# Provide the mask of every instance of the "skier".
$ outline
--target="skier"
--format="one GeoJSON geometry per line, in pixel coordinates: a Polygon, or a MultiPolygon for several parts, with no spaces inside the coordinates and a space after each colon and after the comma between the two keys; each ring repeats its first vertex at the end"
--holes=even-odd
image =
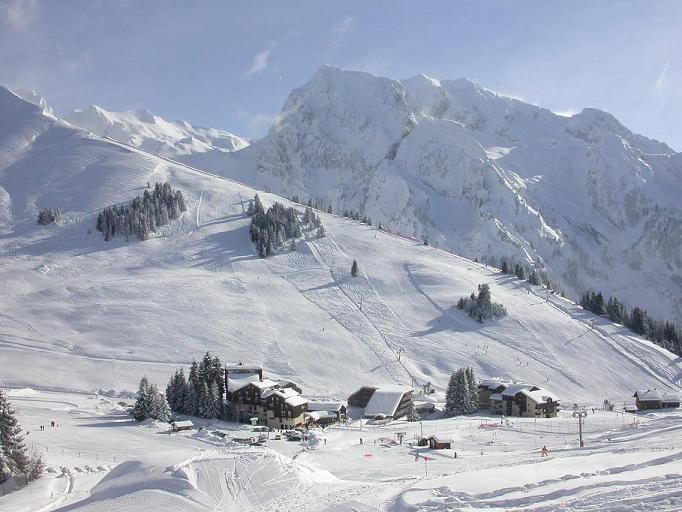
{"type": "Polygon", "coordinates": [[[549,451],[546,446],[542,446],[544,447],[541,450],[541,458],[544,457],[548,456],[549,451]]]}

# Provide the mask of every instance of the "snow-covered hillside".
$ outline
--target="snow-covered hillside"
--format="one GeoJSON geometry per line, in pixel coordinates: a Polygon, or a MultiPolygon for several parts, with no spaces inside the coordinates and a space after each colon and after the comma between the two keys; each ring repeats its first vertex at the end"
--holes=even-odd
{"type": "MultiPolygon", "coordinates": [[[[441,391],[454,367],[472,364],[479,375],[522,379],[546,386],[566,400],[621,400],[638,388],[673,389],[682,376],[679,358],[565,301],[483,265],[335,216],[320,213],[328,237],[300,240],[296,251],[260,260],[248,238],[248,219],[243,213],[244,201],[254,195],[253,189],[78,130],[43,113],[41,109],[0,88],[0,191],[2,195],[0,252],[0,356],[6,384],[85,390],[98,388],[133,389],[142,373],[163,385],[174,368],[209,350],[226,360],[262,363],[268,373],[300,382],[307,394],[342,397],[361,384],[431,382],[441,391]],[[104,241],[94,228],[96,214],[103,207],[132,199],[154,181],[168,181],[185,194],[190,210],[148,242],[104,241]],[[450,308],[461,296],[468,295],[482,281],[490,284],[494,298],[507,306],[509,317],[483,325],[450,308]],[[59,206],[65,219],[58,225],[36,225],[37,208],[59,206]],[[348,277],[353,258],[358,260],[362,274],[357,278],[348,277]]],[[[279,198],[263,193],[266,206],[279,198]]]]}
{"type": "Polygon", "coordinates": [[[184,155],[216,152],[227,153],[245,148],[249,145],[249,141],[225,131],[211,128],[195,127],[185,121],[170,122],[146,110],[123,112],[111,112],[95,105],[85,109],[75,109],[64,117],[68,122],[98,135],[115,139],[166,157],[177,158],[184,155]]]}
{"type": "Polygon", "coordinates": [[[366,212],[375,222],[412,236],[419,237],[473,259],[499,262],[504,257],[545,269],[554,283],[558,282],[574,297],[591,288],[623,299],[631,307],[638,305],[663,318],[681,321],[682,311],[682,157],[664,144],[633,133],[604,111],[588,108],[571,117],[562,117],[542,108],[494,93],[466,80],[437,80],[421,75],[402,81],[324,66],[308,83],[292,92],[267,136],[244,150],[230,155],[200,154],[185,160],[198,167],[211,169],[286,196],[314,197],[332,204],[336,212],[349,208],[366,212]]]}

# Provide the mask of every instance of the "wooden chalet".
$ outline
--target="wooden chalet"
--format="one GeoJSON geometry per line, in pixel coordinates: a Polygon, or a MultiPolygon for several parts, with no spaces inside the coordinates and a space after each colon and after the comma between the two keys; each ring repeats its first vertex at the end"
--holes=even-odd
{"type": "Polygon", "coordinates": [[[341,422],[346,420],[347,416],[347,408],[345,404],[341,402],[308,402],[308,412],[306,416],[308,422],[323,425],[341,422]]]}
{"type": "MultiPolygon", "coordinates": [[[[559,400],[548,391],[533,385],[525,384],[513,384],[505,388],[501,393],[501,406],[502,414],[508,416],[531,417],[556,417],[559,409],[559,400]]],[[[494,410],[499,410],[497,403],[494,410]]],[[[491,394],[491,404],[493,403],[491,394]]]]}
{"type": "Polygon", "coordinates": [[[171,423],[171,428],[173,432],[186,431],[194,429],[194,425],[192,421],[186,420],[184,421],[175,421],[171,423]]]}
{"type": "Polygon", "coordinates": [[[680,397],[678,396],[665,393],[661,393],[655,389],[653,390],[639,390],[634,393],[633,397],[635,398],[636,406],[638,410],[645,410],[669,408],[680,408],[680,397]]]}
{"type": "Polygon", "coordinates": [[[452,445],[454,442],[451,438],[437,435],[432,435],[427,438],[428,446],[432,449],[451,449],[452,445]]]}
{"type": "Polygon", "coordinates": [[[275,388],[267,391],[263,396],[265,403],[265,422],[270,428],[291,429],[304,425],[306,421],[305,415],[308,411],[308,400],[304,398],[296,391],[290,388],[281,389],[275,388]]]}
{"type": "Polygon", "coordinates": [[[359,407],[364,408],[363,417],[373,419],[396,419],[407,416],[412,406],[412,390],[410,387],[393,385],[383,385],[381,386],[364,386],[349,396],[348,402],[349,406],[359,407]]]}

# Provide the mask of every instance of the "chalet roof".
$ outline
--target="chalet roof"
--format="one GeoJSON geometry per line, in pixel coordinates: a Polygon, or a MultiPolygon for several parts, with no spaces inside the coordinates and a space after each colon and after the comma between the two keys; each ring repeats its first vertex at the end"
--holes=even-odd
{"type": "Polygon", "coordinates": [[[230,375],[227,380],[227,390],[230,392],[235,392],[253,382],[259,382],[259,375],[256,373],[248,373],[242,374],[230,375]]]}
{"type": "Polygon", "coordinates": [[[502,391],[502,397],[512,397],[519,393],[519,392],[523,390],[527,390],[531,391],[539,389],[538,387],[529,384],[519,383],[509,385],[506,389],[502,391]]]}
{"type": "Polygon", "coordinates": [[[251,382],[254,386],[260,389],[267,389],[272,388],[278,386],[278,383],[268,378],[266,378],[262,380],[257,380],[253,382],[251,382]]]}
{"type": "Polygon", "coordinates": [[[433,439],[435,442],[440,443],[450,443],[450,444],[454,443],[454,440],[450,437],[445,436],[441,435],[435,435],[435,434],[430,436],[426,439],[433,439]]]}
{"type": "Polygon", "coordinates": [[[228,377],[227,382],[227,390],[230,392],[235,392],[251,384],[260,389],[266,389],[278,386],[278,383],[268,378],[261,380],[260,379],[257,373],[249,373],[245,374],[235,374],[228,377]]]}
{"type": "Polygon", "coordinates": [[[321,402],[316,401],[308,403],[308,409],[311,411],[333,411],[337,412],[341,410],[341,408],[346,405],[342,402],[321,402]]]}
{"type": "Polygon", "coordinates": [[[304,405],[308,403],[308,400],[303,397],[299,395],[294,395],[296,396],[291,396],[285,399],[285,403],[292,406],[293,407],[304,405]]]}
{"type": "Polygon", "coordinates": [[[545,389],[540,388],[536,388],[532,390],[524,389],[520,391],[523,394],[537,404],[545,404],[551,399],[552,402],[559,402],[558,398],[545,389]]]}
{"type": "Polygon", "coordinates": [[[192,427],[194,426],[192,421],[188,420],[183,420],[185,421],[176,421],[172,422],[172,425],[177,428],[183,428],[192,427]]]}
{"type": "Polygon", "coordinates": [[[497,389],[500,387],[506,388],[513,384],[512,382],[504,380],[500,378],[492,378],[490,379],[485,379],[479,382],[478,388],[497,389]]]}
{"type": "Polygon", "coordinates": [[[309,417],[316,421],[321,419],[330,418],[335,419],[337,418],[336,414],[330,411],[322,410],[310,411],[312,412],[305,413],[306,417],[309,417]]]}
{"type": "Polygon", "coordinates": [[[633,396],[639,399],[639,401],[661,401],[662,397],[661,393],[657,392],[659,391],[655,389],[653,390],[637,390],[633,396]]]}
{"type": "Polygon", "coordinates": [[[273,388],[275,389],[270,389],[263,393],[263,397],[266,398],[273,395],[276,395],[284,399],[285,403],[294,407],[306,404],[309,401],[303,397],[295,390],[291,388],[273,388]]]}
{"type": "Polygon", "coordinates": [[[489,398],[490,400],[495,401],[502,401],[503,399],[502,394],[500,393],[493,393],[489,398]]]}
{"type": "Polygon", "coordinates": [[[371,397],[363,413],[367,416],[376,416],[383,415],[387,417],[393,417],[405,393],[413,391],[410,387],[394,385],[378,386],[371,397]]]}

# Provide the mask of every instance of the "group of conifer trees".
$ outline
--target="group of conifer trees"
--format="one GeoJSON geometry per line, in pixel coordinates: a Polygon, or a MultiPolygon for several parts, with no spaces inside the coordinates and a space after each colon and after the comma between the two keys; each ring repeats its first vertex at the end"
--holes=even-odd
{"type": "Polygon", "coordinates": [[[276,251],[283,247],[287,240],[292,240],[289,247],[292,251],[296,249],[296,239],[302,236],[302,229],[309,230],[317,229],[316,236],[323,238],[326,234],[319,216],[315,214],[310,206],[306,207],[302,220],[300,222],[295,208],[287,208],[276,201],[266,212],[257,193],[254,200],[250,202],[247,213],[251,216],[251,221],[249,231],[251,241],[256,244],[258,254],[263,258],[274,255],[276,251]]]}
{"type": "Polygon", "coordinates": [[[506,308],[500,303],[494,302],[488,284],[478,284],[478,295],[473,291],[469,297],[464,297],[460,298],[457,304],[457,308],[466,312],[473,318],[482,323],[484,320],[501,318],[507,315],[506,308]]]}
{"type": "Polygon", "coordinates": [[[23,485],[40,477],[44,468],[43,460],[39,455],[29,453],[22,434],[23,430],[17,419],[16,414],[4,392],[0,389],[0,485],[12,477],[18,477],[18,484],[23,485]]]}
{"type": "Polygon", "coordinates": [[[104,238],[108,241],[115,237],[124,237],[128,240],[130,236],[137,236],[140,240],[145,240],[160,227],[179,217],[187,209],[182,192],[178,190],[174,191],[168,182],[162,184],[157,182],[152,192],[145,190],[142,196],[136,197],[130,204],[105,208],[97,217],[96,229],[104,234],[104,238]]]}
{"type": "Polygon", "coordinates": [[[365,214],[362,214],[358,211],[351,209],[349,210],[344,210],[343,215],[345,217],[365,224],[372,227],[372,219],[365,214]]]}
{"type": "Polygon", "coordinates": [[[549,281],[543,273],[539,272],[534,268],[528,269],[525,266],[518,263],[511,263],[504,259],[503,258],[501,265],[501,271],[508,275],[514,275],[522,280],[526,280],[533,285],[545,285],[551,289],[551,285],[549,281]]]}
{"type": "Polygon", "coordinates": [[[678,355],[682,356],[682,332],[673,322],[665,321],[652,317],[644,310],[638,307],[629,310],[623,302],[611,296],[605,301],[602,292],[584,292],[579,303],[583,308],[597,315],[606,317],[613,322],[621,324],[627,327],[635,333],[678,355]]]}
{"type": "Polygon", "coordinates": [[[166,396],[159,392],[156,384],[150,384],[146,376],[143,376],[140,382],[135,403],[133,409],[133,416],[138,422],[149,418],[159,420],[165,422],[170,422],[171,418],[171,411],[166,396]]]}
{"type": "Polygon", "coordinates": [[[38,224],[45,225],[58,222],[61,218],[61,213],[59,208],[43,208],[39,210],[37,220],[38,224]]]}
{"type": "Polygon", "coordinates": [[[319,199],[309,199],[305,203],[298,195],[294,195],[289,198],[292,202],[295,202],[304,205],[316,210],[320,211],[324,211],[328,213],[328,214],[332,214],[333,212],[332,206],[319,199]]]}
{"type": "Polygon", "coordinates": [[[479,403],[478,386],[473,369],[470,366],[465,368],[460,368],[451,375],[446,393],[445,415],[448,417],[473,413],[479,410],[479,403]]]}
{"type": "Polygon", "coordinates": [[[206,418],[223,418],[225,414],[223,399],[225,391],[224,368],[218,356],[212,356],[208,351],[199,363],[193,360],[187,379],[182,368],[178,369],[171,378],[166,388],[166,394],[171,410],[177,413],[206,418]]]}

